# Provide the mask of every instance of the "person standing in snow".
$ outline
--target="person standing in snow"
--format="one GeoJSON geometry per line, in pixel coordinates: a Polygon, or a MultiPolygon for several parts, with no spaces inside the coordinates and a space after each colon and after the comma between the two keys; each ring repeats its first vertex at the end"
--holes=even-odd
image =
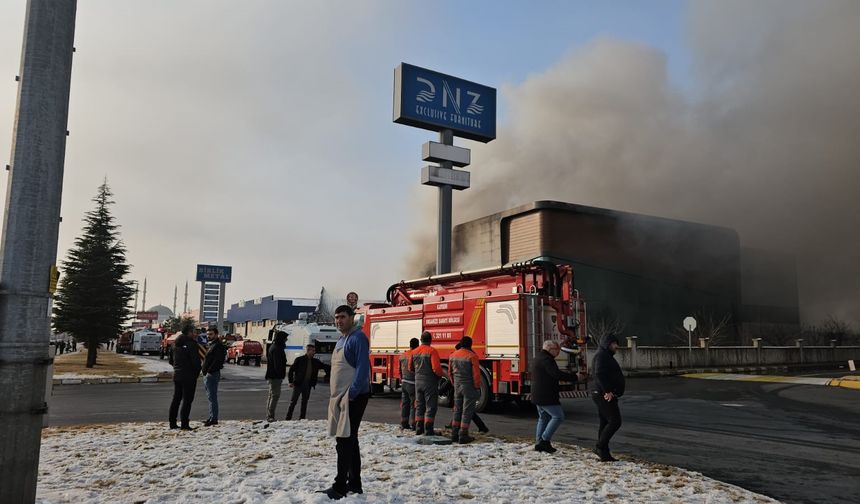
{"type": "Polygon", "coordinates": [[[451,424],[451,441],[465,444],[475,440],[469,434],[469,429],[475,410],[477,401],[480,397],[481,383],[480,364],[477,356],[472,350],[472,337],[464,336],[458,344],[458,349],[449,356],[449,374],[454,387],[454,401],[453,416],[451,424]]]}
{"type": "Polygon", "coordinates": [[[209,407],[209,414],[208,418],[204,423],[205,426],[217,425],[219,412],[218,397],[218,387],[221,377],[221,372],[226,356],[226,348],[221,341],[218,329],[214,326],[208,328],[207,335],[209,342],[209,347],[202,365],[202,373],[204,377],[204,386],[207,396],[209,407]]]}
{"type": "Polygon", "coordinates": [[[175,339],[173,349],[174,385],[174,394],[169,410],[169,425],[171,429],[193,430],[190,426],[189,421],[190,409],[194,398],[197,381],[201,368],[201,362],[199,356],[198,345],[191,335],[193,327],[189,325],[182,328],[180,336],[175,339]],[[177,425],[177,412],[179,416],[182,425],[177,425]]]}
{"type": "Polygon", "coordinates": [[[341,336],[335,347],[331,361],[330,398],[328,412],[329,435],[336,437],[337,472],[333,485],[328,489],[321,491],[331,499],[337,500],[345,497],[348,492],[363,494],[361,479],[361,461],[358,437],[358,432],[370,395],[370,371],[369,340],[360,327],[353,327],[355,313],[349,305],[341,305],[335,311],[335,324],[341,336]]]}
{"type": "Polygon", "coordinates": [[[267,353],[267,363],[265,377],[268,383],[267,416],[267,421],[271,422],[275,421],[275,410],[281,394],[282,383],[287,374],[286,367],[285,343],[288,335],[282,331],[277,331],[274,336],[274,340],[267,353]]]}
{"type": "Polygon", "coordinates": [[[619,364],[615,359],[614,355],[619,345],[617,336],[613,334],[607,334],[601,342],[598,350],[593,359],[592,368],[594,372],[594,387],[592,393],[592,399],[597,406],[599,417],[599,423],[598,438],[596,446],[593,450],[598,456],[601,462],[610,462],[618,460],[611,455],[609,448],[609,442],[622,424],[618,400],[625,392],[625,379],[619,364]]]}
{"type": "Polygon", "coordinates": [[[572,374],[559,369],[555,359],[559,355],[561,348],[558,342],[551,340],[544,341],[542,350],[537,353],[531,364],[532,393],[531,402],[536,406],[539,417],[536,429],[536,438],[535,451],[551,453],[557,451],[551,444],[551,439],[554,433],[564,420],[565,416],[560,402],[559,381],[563,379],[572,382],[577,382],[584,378],[580,373],[572,374]]]}
{"type": "Polygon", "coordinates": [[[324,370],[327,376],[330,371],[330,367],[314,357],[316,351],[316,347],[313,343],[306,346],[306,354],[302,356],[297,357],[289,368],[288,377],[289,385],[293,390],[291,400],[285,420],[291,420],[299,396],[301,396],[300,414],[299,419],[305,419],[307,412],[307,405],[311,390],[317,383],[319,371],[324,370]]]}
{"type": "Polygon", "coordinates": [[[419,346],[419,340],[416,338],[411,338],[410,343],[410,349],[402,354],[399,362],[401,377],[401,428],[415,430],[415,373],[409,370],[408,362],[412,351],[419,346]]]}
{"type": "Polygon", "coordinates": [[[443,374],[441,363],[438,351],[431,346],[432,336],[428,331],[424,331],[420,338],[421,345],[410,353],[408,369],[415,373],[416,393],[416,435],[435,435],[434,424],[438,400],[438,380],[443,374]]]}

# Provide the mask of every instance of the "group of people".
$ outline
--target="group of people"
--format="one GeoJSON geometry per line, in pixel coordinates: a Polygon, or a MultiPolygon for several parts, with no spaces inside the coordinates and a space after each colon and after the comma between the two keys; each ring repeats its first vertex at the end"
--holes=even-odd
{"type": "MultiPolygon", "coordinates": [[[[358,433],[370,396],[370,342],[360,327],[354,327],[355,310],[347,304],[335,309],[335,324],[341,335],[333,351],[330,367],[315,358],[315,346],[308,345],[305,355],[301,356],[286,371],[285,334],[279,333],[269,351],[266,375],[269,386],[267,418],[273,422],[283,380],[288,379],[293,392],[286,419],[291,420],[297,400],[301,398],[300,420],[305,418],[310,390],[316,385],[319,371],[325,371],[331,380],[327,419],[328,434],[335,438],[337,461],[334,483],[320,492],[337,501],[350,493],[362,494],[360,443],[358,433]]],[[[189,415],[198,376],[202,373],[209,403],[209,417],[204,425],[216,425],[218,421],[217,388],[226,353],[216,327],[209,328],[207,334],[210,345],[201,364],[197,342],[191,336],[192,327],[186,327],[174,343],[174,393],[169,412],[170,429],[190,430],[189,415]]],[[[402,385],[401,428],[414,430],[417,435],[433,435],[438,403],[439,380],[444,373],[438,351],[432,347],[432,335],[426,331],[410,341],[410,349],[400,359],[402,385]]],[[[576,382],[586,379],[582,373],[573,374],[560,370],[555,360],[561,350],[558,341],[546,341],[531,363],[532,398],[538,413],[534,450],[553,454],[551,438],[565,418],[560,402],[560,380],[576,382]]],[[[615,461],[609,450],[609,442],[622,423],[617,399],[624,394],[625,382],[620,367],[613,357],[619,345],[615,335],[608,335],[602,341],[593,361],[594,380],[591,396],[597,407],[599,419],[598,439],[594,451],[602,461],[615,461]]],[[[485,428],[474,412],[481,393],[482,376],[478,357],[472,350],[472,339],[464,335],[449,358],[449,373],[454,401],[450,440],[463,444],[474,441],[469,431],[473,422],[485,428]]]]}
{"type": "MultiPolygon", "coordinates": [[[[435,435],[435,418],[438,408],[439,380],[443,377],[444,373],[438,351],[432,347],[432,334],[426,331],[421,334],[420,340],[414,337],[410,342],[410,349],[400,357],[401,389],[401,428],[414,430],[417,435],[435,435]]],[[[474,440],[469,431],[473,422],[481,432],[487,432],[487,428],[477,415],[476,410],[477,402],[480,398],[482,381],[478,357],[472,350],[472,339],[468,336],[464,336],[455,347],[455,351],[449,358],[448,380],[451,385],[448,391],[452,395],[453,405],[453,416],[450,424],[451,430],[451,441],[465,444],[474,440]]]]}
{"type": "Polygon", "coordinates": [[[300,396],[301,400],[299,419],[305,419],[307,414],[307,406],[311,391],[317,384],[319,373],[322,369],[328,377],[330,370],[330,366],[315,358],[316,348],[313,344],[306,345],[306,353],[296,358],[287,372],[286,352],[286,332],[277,332],[267,354],[267,365],[265,377],[268,383],[267,421],[274,421],[276,408],[281,394],[283,380],[286,378],[292,391],[292,396],[285,420],[292,420],[295,407],[300,396]]]}
{"type": "MultiPolygon", "coordinates": [[[[565,416],[560,401],[560,380],[575,382],[586,380],[586,376],[581,373],[572,374],[559,369],[555,359],[559,355],[561,348],[558,342],[548,339],[532,361],[531,366],[532,392],[531,401],[536,407],[538,415],[535,437],[535,451],[553,453],[557,450],[551,444],[552,436],[564,420],[565,416]]],[[[610,453],[609,442],[621,425],[621,417],[617,399],[625,393],[625,379],[619,365],[613,356],[619,346],[616,335],[608,334],[602,340],[592,362],[593,380],[590,395],[598,410],[599,424],[597,442],[593,450],[602,462],[609,462],[617,460],[610,453]]]]}
{"type": "Polygon", "coordinates": [[[56,354],[59,355],[69,352],[77,352],[77,342],[74,338],[69,341],[61,340],[55,342],[56,350],[56,354]]]}

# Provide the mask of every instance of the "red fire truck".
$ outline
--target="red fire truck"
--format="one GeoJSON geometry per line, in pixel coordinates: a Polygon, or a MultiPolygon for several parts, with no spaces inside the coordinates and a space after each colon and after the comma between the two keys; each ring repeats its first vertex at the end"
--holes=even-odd
{"type": "MultiPolygon", "coordinates": [[[[544,261],[531,261],[501,267],[433,276],[394,284],[387,290],[387,304],[368,304],[358,310],[358,318],[370,340],[372,385],[378,389],[398,389],[400,384],[399,361],[401,354],[409,349],[409,341],[427,330],[433,335],[433,345],[439,352],[446,375],[440,383],[440,404],[450,405],[450,387],[447,381],[447,359],[462,336],[472,336],[474,350],[481,362],[482,382],[478,410],[483,410],[490,400],[526,400],[530,397],[529,362],[547,339],[559,340],[564,350],[556,359],[561,369],[586,372],[586,304],[574,287],[572,267],[544,261]]],[[[585,397],[584,384],[562,383],[562,397],[585,397]]]]}

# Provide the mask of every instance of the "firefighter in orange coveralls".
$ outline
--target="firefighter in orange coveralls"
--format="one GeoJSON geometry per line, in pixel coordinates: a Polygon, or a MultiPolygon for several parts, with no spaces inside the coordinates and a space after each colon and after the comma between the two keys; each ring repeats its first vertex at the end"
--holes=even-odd
{"type": "Polygon", "coordinates": [[[438,351],[431,346],[432,337],[429,332],[425,331],[420,336],[421,345],[411,352],[408,363],[408,370],[415,373],[416,399],[416,434],[435,435],[433,428],[434,421],[437,409],[438,395],[438,380],[443,374],[441,363],[438,351]]]}
{"type": "Polygon", "coordinates": [[[476,408],[476,403],[480,396],[480,386],[481,380],[478,357],[472,350],[472,338],[465,335],[459,342],[458,349],[449,358],[449,374],[454,387],[454,404],[451,437],[452,442],[457,442],[465,444],[475,440],[469,434],[470,424],[476,408]]]}
{"type": "Polygon", "coordinates": [[[402,354],[399,362],[401,377],[401,429],[415,430],[415,373],[408,370],[409,357],[414,349],[419,346],[419,342],[418,338],[411,338],[410,343],[410,349],[402,354]]]}

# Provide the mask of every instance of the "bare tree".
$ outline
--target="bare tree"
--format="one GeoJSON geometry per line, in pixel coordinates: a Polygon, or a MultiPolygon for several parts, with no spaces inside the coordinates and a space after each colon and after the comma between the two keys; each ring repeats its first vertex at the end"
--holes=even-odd
{"type": "Polygon", "coordinates": [[[619,316],[611,308],[603,308],[590,315],[587,319],[587,332],[597,345],[608,334],[614,334],[620,337],[626,326],[619,316]]]}
{"type": "MultiPolygon", "coordinates": [[[[704,338],[709,338],[710,345],[717,345],[727,342],[731,335],[730,327],[731,329],[732,318],[730,313],[719,314],[709,309],[702,308],[693,313],[693,317],[697,320],[696,328],[693,332],[693,339],[704,338]]],[[[687,346],[689,337],[688,332],[684,327],[678,326],[673,328],[668,332],[672,337],[687,346]]]]}

